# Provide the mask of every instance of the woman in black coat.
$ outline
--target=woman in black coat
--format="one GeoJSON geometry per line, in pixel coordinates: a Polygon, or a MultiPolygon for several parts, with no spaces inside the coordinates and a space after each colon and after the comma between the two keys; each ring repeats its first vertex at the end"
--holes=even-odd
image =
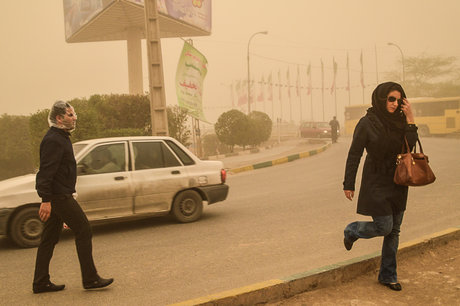
{"type": "Polygon", "coordinates": [[[401,285],[397,282],[396,261],[396,255],[398,247],[400,227],[406,206],[408,191],[408,187],[397,185],[393,182],[396,157],[401,151],[405,136],[411,148],[415,145],[418,137],[411,106],[401,85],[393,82],[387,82],[377,86],[372,95],[372,107],[367,110],[367,114],[361,118],[355,128],[352,143],[347,157],[344,185],[345,196],[351,201],[354,195],[356,175],[362,154],[365,148],[367,153],[364,165],[360,190],[358,198],[357,213],[368,216],[372,216],[373,222],[352,222],[344,229],[344,244],[347,250],[351,250],[354,242],[360,238],[368,239],[378,236],[384,236],[382,249],[381,264],[378,280],[382,284],[394,290],[402,290],[401,285]]]}

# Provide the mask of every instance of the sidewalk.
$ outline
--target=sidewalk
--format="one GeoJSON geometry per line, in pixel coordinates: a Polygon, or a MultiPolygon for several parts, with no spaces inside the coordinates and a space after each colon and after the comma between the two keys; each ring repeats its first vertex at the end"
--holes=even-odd
{"type": "Polygon", "coordinates": [[[371,254],[348,261],[279,279],[275,279],[256,284],[179,303],[175,305],[311,305],[459,305],[460,297],[460,234],[460,226],[401,244],[398,252],[399,268],[398,266],[399,280],[403,287],[403,291],[397,292],[379,284],[376,279],[380,260],[379,252],[371,254]]]}
{"type": "Polygon", "coordinates": [[[306,292],[278,302],[266,304],[279,306],[284,305],[460,305],[460,238],[436,244],[428,245],[424,248],[405,256],[401,256],[398,265],[399,281],[404,289],[398,293],[377,283],[377,269],[363,274],[350,281],[336,285],[306,292]]]}

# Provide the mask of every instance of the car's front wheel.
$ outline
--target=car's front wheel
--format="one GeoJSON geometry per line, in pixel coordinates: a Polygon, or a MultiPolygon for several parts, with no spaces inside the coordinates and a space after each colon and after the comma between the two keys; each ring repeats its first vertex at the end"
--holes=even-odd
{"type": "Polygon", "coordinates": [[[21,247],[27,248],[31,247],[35,247],[39,245],[41,236],[43,229],[43,223],[39,218],[38,211],[38,207],[26,207],[17,212],[13,217],[9,229],[9,238],[16,244],[21,247]]]}
{"type": "Polygon", "coordinates": [[[197,192],[193,190],[187,190],[178,194],[175,199],[171,211],[176,220],[183,223],[192,222],[197,220],[201,217],[203,209],[203,205],[201,196],[197,192]]]}

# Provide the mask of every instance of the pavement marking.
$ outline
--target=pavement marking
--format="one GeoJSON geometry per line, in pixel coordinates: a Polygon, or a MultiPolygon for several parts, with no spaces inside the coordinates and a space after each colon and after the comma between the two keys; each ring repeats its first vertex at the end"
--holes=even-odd
{"type": "Polygon", "coordinates": [[[240,295],[245,293],[252,292],[262,289],[265,289],[282,283],[284,281],[277,279],[270,280],[254,284],[243,287],[221,292],[221,293],[214,294],[182,302],[170,305],[172,306],[176,306],[197,305],[207,303],[209,303],[216,300],[228,298],[240,295]]]}
{"type": "Polygon", "coordinates": [[[286,157],[281,157],[283,158],[279,158],[272,161],[273,166],[274,165],[278,165],[281,164],[286,163],[288,162],[288,158],[286,157]]]}
{"type": "Polygon", "coordinates": [[[246,171],[254,170],[252,165],[248,166],[247,166],[231,169],[228,170],[228,171],[236,174],[237,173],[243,172],[246,171]]]}
{"type": "Polygon", "coordinates": [[[255,170],[267,167],[283,164],[289,162],[295,161],[295,160],[312,156],[324,151],[331,146],[331,142],[317,149],[299,153],[283,157],[269,161],[261,162],[255,164],[234,168],[227,169],[229,173],[235,174],[247,171],[255,170]]]}

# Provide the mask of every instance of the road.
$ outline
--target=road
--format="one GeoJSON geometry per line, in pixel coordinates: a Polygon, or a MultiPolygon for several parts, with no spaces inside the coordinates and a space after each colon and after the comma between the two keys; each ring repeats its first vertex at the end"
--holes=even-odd
{"type": "MultiPolygon", "coordinates": [[[[56,249],[51,267],[52,280],[67,286],[63,292],[38,295],[30,293],[36,249],[16,249],[4,238],[0,238],[0,304],[10,305],[17,304],[100,305],[104,304],[119,305],[131,304],[146,305],[162,305],[178,302],[259,282],[287,276],[370,253],[380,249],[381,239],[357,242],[350,253],[345,250],[342,243],[344,225],[356,219],[368,219],[355,214],[355,202],[351,203],[343,197],[342,184],[344,166],[350,138],[341,138],[339,142],[321,154],[281,165],[229,176],[230,194],[228,200],[209,207],[200,221],[192,224],[176,224],[168,218],[156,218],[114,225],[94,227],[94,257],[100,273],[103,277],[115,277],[115,284],[106,290],[88,293],[82,289],[78,262],[71,233],[66,231],[56,249]]],[[[430,186],[410,188],[408,208],[401,230],[401,241],[406,241],[460,224],[460,211],[458,201],[460,197],[460,139],[425,138],[422,143],[428,156],[438,180],[430,186]]]]}

